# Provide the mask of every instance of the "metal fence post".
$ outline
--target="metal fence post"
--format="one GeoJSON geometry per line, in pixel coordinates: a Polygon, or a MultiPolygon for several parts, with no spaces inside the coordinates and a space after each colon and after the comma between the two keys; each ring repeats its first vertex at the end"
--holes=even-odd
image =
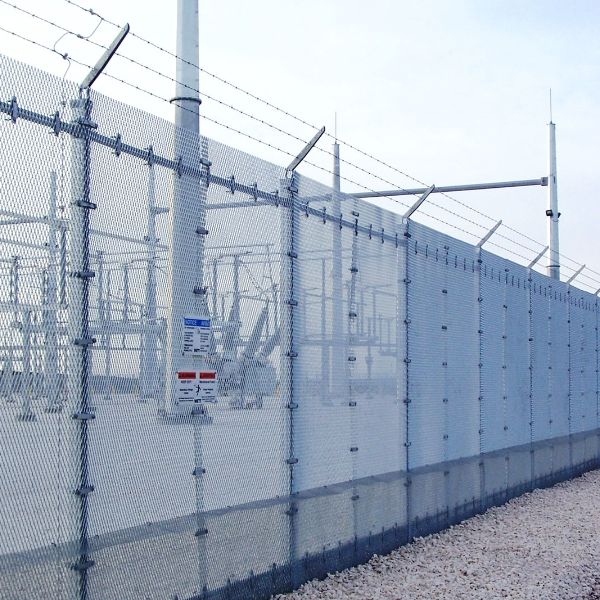
{"type": "MultiPolygon", "coordinates": [[[[476,288],[479,317],[478,333],[479,339],[479,361],[478,366],[479,388],[479,394],[478,398],[479,404],[479,454],[481,455],[485,452],[484,437],[484,402],[483,377],[482,369],[483,363],[483,308],[482,285],[482,259],[481,257],[482,249],[480,245],[476,247],[476,263],[475,267],[476,279],[476,288]]],[[[480,505],[482,511],[485,507],[485,493],[486,489],[485,474],[485,464],[483,460],[479,460],[480,505]]]]}
{"type": "Polygon", "coordinates": [[[75,411],[73,417],[78,421],[79,437],[76,461],[78,476],[77,488],[73,490],[79,501],[79,559],[72,567],[79,572],[79,594],[81,599],[86,600],[88,593],[87,570],[94,565],[88,554],[88,494],[94,490],[89,478],[88,439],[88,423],[94,416],[90,409],[89,369],[91,361],[90,350],[95,341],[89,334],[89,281],[95,275],[90,269],[90,211],[96,207],[90,200],[90,143],[87,131],[95,125],[90,121],[92,102],[87,96],[72,101],[73,119],[79,128],[73,141],[71,202],[69,206],[69,248],[70,268],[68,282],[68,306],[69,344],[67,370],[67,397],[74,405],[75,411]]]}
{"type": "Polygon", "coordinates": [[[295,201],[298,191],[295,181],[295,173],[289,178],[283,178],[280,182],[280,195],[282,202],[280,209],[281,234],[280,313],[280,384],[282,405],[289,410],[288,432],[289,450],[286,460],[289,470],[289,493],[292,497],[289,503],[286,513],[289,517],[289,557],[291,569],[291,585],[295,588],[302,584],[301,559],[298,544],[297,519],[298,507],[293,495],[298,491],[299,482],[295,466],[298,462],[294,423],[294,415],[298,405],[297,393],[294,386],[296,363],[299,348],[297,337],[299,316],[298,305],[298,291],[295,280],[297,257],[297,231],[296,224],[298,215],[295,201]]]}
{"type": "Polygon", "coordinates": [[[405,448],[405,457],[407,477],[405,482],[406,500],[407,538],[409,542],[413,537],[411,491],[411,455],[410,451],[411,439],[410,407],[412,400],[410,393],[410,338],[409,334],[411,321],[410,316],[410,270],[409,266],[410,244],[410,222],[409,218],[403,218],[402,236],[405,244],[404,257],[401,267],[401,281],[403,289],[399,290],[399,295],[404,299],[404,313],[403,317],[404,333],[404,354],[403,361],[404,365],[405,385],[403,401],[406,407],[406,435],[404,444],[405,448]]]}

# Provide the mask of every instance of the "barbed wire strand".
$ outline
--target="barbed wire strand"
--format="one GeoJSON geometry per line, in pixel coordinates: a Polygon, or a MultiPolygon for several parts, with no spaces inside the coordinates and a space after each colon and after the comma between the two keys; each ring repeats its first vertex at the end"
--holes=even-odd
{"type": "MultiPolygon", "coordinates": [[[[289,156],[294,156],[293,153],[276,146],[240,130],[225,124],[204,114],[202,118],[219,126],[234,132],[289,156]]],[[[91,68],[90,66],[69,56],[65,53],[60,53],[55,49],[2,27],[0,27],[2,31],[54,53],[79,65],[87,68],[91,68]]],[[[65,32],[90,42],[99,47],[105,47],[86,38],[90,36],[83,36],[49,20],[24,10],[4,0],[0,0],[4,4],[16,9],[32,17],[36,18],[65,32]]],[[[151,91],[131,83],[108,73],[104,73],[105,76],[134,89],[164,102],[171,103],[168,99],[161,96],[151,91]]],[[[421,209],[421,214],[473,237],[477,238],[478,235],[442,219],[421,209]]],[[[358,186],[364,189],[377,194],[405,207],[410,206],[405,203],[400,201],[394,197],[390,197],[375,191],[366,186],[347,177],[342,176],[341,179],[358,186]]],[[[447,212],[476,226],[482,228],[486,227],[435,203],[431,202],[429,204],[447,212]]],[[[70,0],[64,0],[91,14],[112,25],[116,25],[103,17],[91,9],[84,9],[70,0]]],[[[503,238],[516,245],[530,251],[535,252],[535,250],[517,242],[513,239],[498,233],[497,237],[503,238]]],[[[511,249],[501,246],[494,242],[493,245],[527,261],[528,257],[518,253],[511,249]]],[[[140,63],[134,59],[128,59],[139,66],[146,68],[171,80],[176,81],[172,78],[140,63]]],[[[255,117],[217,99],[216,101],[251,118],[255,117]]],[[[309,161],[304,161],[308,164],[331,175],[332,171],[309,161]]],[[[260,121],[271,126],[279,131],[288,135],[302,142],[303,140],[262,120],[258,119],[260,121]]],[[[366,172],[370,175],[391,185],[396,185],[372,173],[366,172]]],[[[541,244],[532,238],[529,238],[537,244],[541,244]]],[[[361,170],[365,171],[356,165],[351,165],[361,170]]],[[[596,281],[586,274],[586,278],[596,281]]],[[[575,260],[567,259],[574,263],[578,264],[575,260]]],[[[591,268],[589,272],[594,272],[591,268]]]]}

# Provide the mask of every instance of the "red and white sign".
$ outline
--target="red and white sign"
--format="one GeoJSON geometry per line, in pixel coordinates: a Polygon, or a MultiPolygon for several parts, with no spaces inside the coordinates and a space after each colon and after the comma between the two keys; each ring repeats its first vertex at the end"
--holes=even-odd
{"type": "Polygon", "coordinates": [[[200,371],[177,371],[177,404],[180,409],[196,406],[202,403],[215,403],[217,399],[218,384],[216,371],[212,370],[204,370],[200,371]]]}

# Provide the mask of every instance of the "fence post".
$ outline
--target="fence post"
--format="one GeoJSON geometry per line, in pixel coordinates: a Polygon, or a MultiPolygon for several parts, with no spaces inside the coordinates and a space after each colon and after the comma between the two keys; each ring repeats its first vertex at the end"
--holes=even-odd
{"type": "Polygon", "coordinates": [[[297,337],[299,316],[298,303],[298,291],[295,284],[296,262],[298,257],[296,245],[297,241],[296,227],[298,215],[295,201],[298,191],[295,182],[295,175],[293,171],[291,178],[283,177],[280,182],[280,195],[282,202],[280,209],[281,234],[280,313],[280,384],[282,405],[289,410],[288,430],[289,444],[288,456],[284,458],[289,470],[289,493],[291,497],[286,513],[289,518],[289,557],[291,572],[291,585],[295,589],[302,583],[301,560],[298,542],[297,522],[298,506],[293,496],[298,490],[298,482],[295,466],[298,462],[294,422],[294,414],[298,404],[294,386],[296,364],[299,348],[297,337]]]}
{"type": "Polygon", "coordinates": [[[78,424],[79,437],[76,461],[78,476],[77,488],[73,490],[79,500],[79,559],[72,567],[79,572],[79,594],[81,599],[86,600],[88,593],[87,570],[94,565],[88,554],[88,494],[94,490],[89,479],[88,448],[88,422],[95,417],[90,408],[89,368],[91,363],[90,352],[95,340],[89,334],[89,281],[95,275],[90,269],[90,211],[96,208],[90,199],[90,142],[87,131],[95,125],[91,122],[92,101],[87,97],[83,96],[71,102],[74,123],[79,127],[73,141],[71,201],[69,205],[69,250],[70,266],[68,281],[68,306],[69,342],[67,369],[67,397],[75,406],[74,418],[78,424]]]}
{"type": "Polygon", "coordinates": [[[528,311],[529,369],[529,419],[530,441],[530,472],[531,488],[535,488],[535,452],[533,447],[534,437],[534,409],[533,386],[533,371],[534,365],[533,361],[534,349],[534,336],[533,313],[533,293],[532,268],[530,264],[527,271],[528,299],[529,304],[528,311]]]}
{"type": "Polygon", "coordinates": [[[410,339],[409,335],[410,325],[410,270],[409,266],[410,244],[410,222],[409,218],[403,218],[402,235],[404,247],[404,259],[400,268],[399,287],[403,286],[399,291],[399,296],[404,299],[404,313],[403,317],[404,333],[404,355],[402,359],[405,378],[405,387],[402,400],[405,404],[406,415],[405,456],[407,478],[405,482],[406,498],[407,540],[411,541],[413,537],[411,495],[411,480],[410,476],[411,466],[411,456],[410,452],[411,440],[410,417],[410,407],[412,400],[410,393],[410,339]]]}
{"type": "MultiPolygon", "coordinates": [[[[483,262],[481,257],[482,249],[480,245],[476,247],[476,288],[479,317],[478,335],[479,337],[479,361],[478,365],[479,387],[479,394],[478,398],[479,404],[479,451],[480,457],[484,452],[484,422],[483,418],[484,404],[483,375],[482,369],[483,361],[483,305],[481,272],[483,262]]],[[[480,509],[485,510],[485,494],[486,490],[485,473],[485,463],[481,458],[479,462],[480,496],[480,509]]]]}

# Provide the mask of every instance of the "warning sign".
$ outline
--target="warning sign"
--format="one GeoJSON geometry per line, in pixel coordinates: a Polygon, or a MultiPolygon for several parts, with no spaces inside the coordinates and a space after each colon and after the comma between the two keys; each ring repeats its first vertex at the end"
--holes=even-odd
{"type": "Polygon", "coordinates": [[[205,357],[209,354],[210,344],[211,322],[209,317],[184,317],[183,350],[183,355],[188,356],[205,357]]]}
{"type": "Polygon", "coordinates": [[[177,402],[180,407],[198,405],[202,403],[216,403],[218,386],[216,370],[204,370],[199,372],[193,371],[181,371],[177,372],[177,402]]]}

